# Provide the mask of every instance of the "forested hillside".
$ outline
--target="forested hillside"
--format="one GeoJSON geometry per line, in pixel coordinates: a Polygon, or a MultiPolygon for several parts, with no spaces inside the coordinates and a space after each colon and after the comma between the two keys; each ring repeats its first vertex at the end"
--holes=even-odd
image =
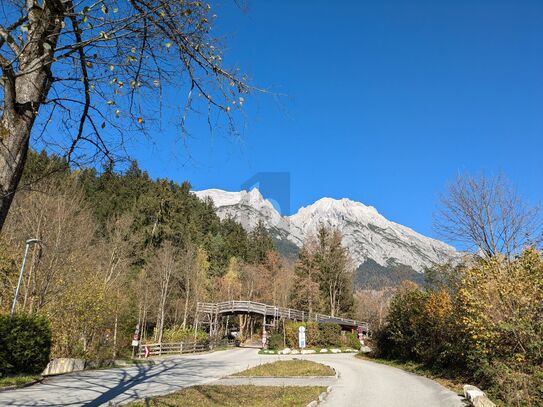
{"type": "Polygon", "coordinates": [[[17,194],[6,226],[2,233],[0,273],[1,309],[7,312],[13,298],[25,242],[29,237],[42,240],[30,250],[17,312],[44,314],[51,320],[53,335],[53,356],[112,357],[129,343],[136,324],[144,326],[143,339],[160,339],[165,328],[183,329],[192,322],[197,301],[236,298],[265,300],[287,306],[290,278],[280,276],[290,273],[274,249],[272,240],[262,227],[247,233],[238,223],[229,219],[221,221],[216,215],[211,202],[203,202],[190,192],[191,186],[187,181],[180,185],[165,179],[153,180],[133,162],[125,172],[119,173],[108,167],[99,173],[94,169],[71,170],[66,163],[45,153],[31,152],[23,177],[23,187],[17,194]]]}
{"type": "MultiPolygon", "coordinates": [[[[352,278],[354,270],[338,231],[324,228],[306,243],[296,264],[281,257],[264,226],[260,222],[249,232],[231,218],[219,219],[210,200],[204,201],[192,193],[189,182],[180,184],[164,179],[153,180],[133,162],[122,174],[109,167],[99,172],[93,168],[73,170],[63,160],[45,153],[31,152],[23,178],[23,187],[17,194],[0,242],[0,306],[3,312],[9,310],[18,278],[25,241],[31,237],[41,240],[30,249],[17,309],[19,313],[44,315],[50,320],[53,337],[53,356],[78,356],[88,358],[110,358],[131,350],[129,344],[136,325],[142,326],[142,341],[159,341],[186,336],[194,318],[197,302],[233,299],[253,300],[281,306],[296,306],[316,312],[352,316],[354,311],[352,278]]],[[[232,322],[244,337],[253,330],[254,321],[242,318],[232,322]]]]}

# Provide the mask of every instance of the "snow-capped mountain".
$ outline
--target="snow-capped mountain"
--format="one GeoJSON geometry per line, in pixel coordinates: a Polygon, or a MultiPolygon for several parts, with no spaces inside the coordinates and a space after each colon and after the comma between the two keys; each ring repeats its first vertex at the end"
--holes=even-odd
{"type": "Polygon", "coordinates": [[[343,233],[343,240],[357,266],[365,264],[376,264],[382,268],[406,267],[420,273],[428,266],[443,263],[459,255],[453,247],[442,242],[422,235],[409,228],[387,220],[373,207],[347,199],[322,198],[313,204],[302,208],[296,214],[282,217],[269,201],[263,198],[257,188],[250,191],[231,192],[215,189],[194,192],[201,199],[212,198],[221,219],[230,216],[239,222],[248,230],[252,229],[261,220],[277,241],[291,243],[300,248],[308,236],[313,235],[321,223],[337,228],[343,233]]]}

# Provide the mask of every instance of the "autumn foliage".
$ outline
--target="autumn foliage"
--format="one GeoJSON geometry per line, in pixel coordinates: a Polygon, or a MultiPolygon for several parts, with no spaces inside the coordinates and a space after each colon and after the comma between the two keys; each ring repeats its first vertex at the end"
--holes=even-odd
{"type": "Polygon", "coordinates": [[[380,353],[387,357],[421,362],[437,369],[445,369],[477,383],[489,391],[496,399],[501,400],[507,405],[521,405],[534,406],[543,404],[543,257],[539,251],[529,248],[513,260],[497,256],[490,259],[478,260],[459,268],[442,269],[441,273],[452,273],[445,280],[450,283],[423,289],[412,283],[405,283],[393,297],[385,326],[377,335],[380,353]]]}

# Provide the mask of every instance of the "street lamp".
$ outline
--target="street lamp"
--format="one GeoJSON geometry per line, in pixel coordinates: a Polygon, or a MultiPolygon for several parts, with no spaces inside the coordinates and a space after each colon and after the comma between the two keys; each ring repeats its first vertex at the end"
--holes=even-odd
{"type": "Polygon", "coordinates": [[[30,245],[35,244],[40,242],[40,240],[38,239],[28,239],[26,242],[25,250],[22,265],[14,298],[10,314],[10,317],[12,317],[14,313],[21,284],[24,272],[25,265],[28,252],[29,248],[30,245]]]}

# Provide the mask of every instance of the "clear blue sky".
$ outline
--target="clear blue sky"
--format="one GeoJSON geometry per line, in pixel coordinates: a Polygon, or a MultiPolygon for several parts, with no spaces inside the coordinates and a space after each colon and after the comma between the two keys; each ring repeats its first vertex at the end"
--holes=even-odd
{"type": "Polygon", "coordinates": [[[236,191],[250,177],[260,171],[288,171],[291,176],[291,212],[324,196],[339,198],[346,197],[374,206],[387,218],[434,237],[431,220],[438,201],[438,195],[459,172],[504,172],[534,204],[543,200],[543,1],[456,0],[452,1],[280,1],[240,0],[247,9],[239,9],[233,0],[222,0],[212,6],[218,15],[216,33],[225,39],[227,63],[239,66],[252,77],[253,83],[285,96],[258,95],[247,99],[241,140],[233,140],[223,133],[208,134],[204,117],[193,117],[198,129],[188,141],[188,151],[177,142],[179,131],[169,119],[155,134],[156,144],[151,146],[141,143],[131,151],[151,176],[191,181],[195,189],[218,188],[236,191]]]}

